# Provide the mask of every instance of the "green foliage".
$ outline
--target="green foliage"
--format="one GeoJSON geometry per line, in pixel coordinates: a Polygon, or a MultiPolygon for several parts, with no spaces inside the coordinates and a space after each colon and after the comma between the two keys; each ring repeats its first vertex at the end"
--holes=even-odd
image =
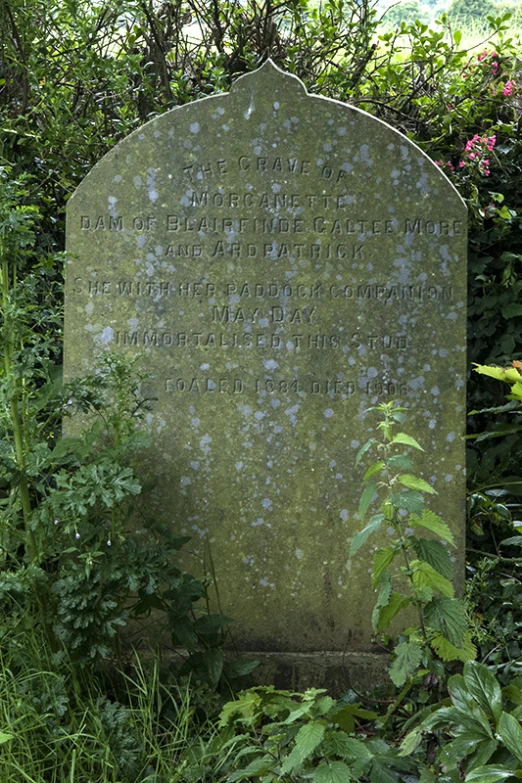
{"type": "Polygon", "coordinates": [[[301,693],[277,690],[273,686],[252,688],[239,694],[237,700],[227,703],[222,710],[220,724],[222,728],[232,730],[236,739],[241,741],[231,759],[229,773],[226,779],[230,783],[260,778],[267,783],[278,781],[285,783],[308,778],[315,783],[348,783],[352,781],[369,780],[375,783],[385,779],[388,783],[401,780],[401,773],[411,772],[414,768],[383,740],[365,738],[354,734],[356,716],[368,720],[376,720],[377,714],[360,709],[360,705],[335,701],[322,690],[311,689],[301,693]]]}
{"type": "MultiPolygon", "coordinates": [[[[56,381],[50,337],[40,319],[33,285],[21,281],[18,269],[35,244],[36,212],[23,206],[24,183],[10,180],[4,171],[0,183],[0,276],[2,302],[0,340],[3,363],[0,369],[0,474],[2,498],[0,610],[4,627],[23,628],[29,634],[42,631],[52,649],[66,648],[74,661],[95,666],[100,659],[120,655],[132,622],[134,643],[147,643],[147,635],[139,630],[153,612],[159,633],[188,652],[185,666],[215,687],[234,670],[226,665],[221,647],[229,619],[209,612],[205,581],[182,572],[176,564],[179,548],[188,541],[158,527],[140,504],[141,485],[132,465],[135,453],[148,447],[148,439],[139,425],[150,405],[139,393],[143,377],[135,372],[134,363],[120,356],[103,355],[93,373],[63,388],[56,381]],[[73,413],[84,418],[82,435],[56,438],[61,421],[73,413]],[[195,605],[203,600],[206,609],[196,612],[195,605]]],[[[59,314],[50,310],[49,323],[57,322],[59,314]]]]}
{"type": "Polygon", "coordinates": [[[351,558],[384,523],[393,529],[395,536],[389,545],[376,549],[372,572],[372,587],[379,592],[372,618],[373,628],[378,634],[386,630],[397,615],[412,606],[417,610],[418,628],[409,628],[406,639],[395,647],[390,676],[396,686],[401,687],[423,666],[422,676],[430,669],[432,653],[436,653],[442,660],[469,660],[475,657],[476,651],[471,640],[465,605],[461,599],[455,598],[451,578],[452,568],[447,546],[454,546],[453,534],[447,524],[432,511],[424,506],[424,494],[437,494],[425,480],[411,473],[412,463],[407,453],[397,453],[397,448],[404,446],[418,450],[423,449],[412,436],[402,432],[395,433],[393,428],[404,421],[404,409],[391,402],[370,409],[381,414],[383,420],[377,425],[382,439],[371,438],[360,450],[356,461],[376,450],[378,458],[367,471],[364,478],[365,486],[359,508],[359,515],[363,520],[371,506],[380,506],[364,529],[353,537],[350,552],[351,558]]]}
{"type": "Polygon", "coordinates": [[[457,779],[478,783],[493,783],[513,776],[518,777],[522,766],[522,727],[520,723],[522,695],[518,681],[503,689],[488,667],[472,660],[464,664],[463,675],[454,675],[448,680],[449,699],[447,704],[433,708],[403,740],[401,754],[407,756],[414,752],[421,742],[424,735],[436,735],[440,744],[435,765],[442,774],[437,780],[452,781],[457,778],[447,777],[442,773],[443,769],[459,769],[464,776],[457,779]]]}

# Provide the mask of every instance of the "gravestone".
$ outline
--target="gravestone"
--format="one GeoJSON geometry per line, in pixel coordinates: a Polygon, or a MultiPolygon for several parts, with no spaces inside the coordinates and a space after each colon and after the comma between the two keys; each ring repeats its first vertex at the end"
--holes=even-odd
{"type": "MultiPolygon", "coordinates": [[[[351,537],[362,527],[357,515],[363,469],[354,467],[355,455],[377,422],[366,408],[396,398],[410,409],[406,428],[426,449],[416,460],[416,470],[440,492],[430,505],[452,526],[457,542],[457,578],[462,577],[464,500],[466,208],[453,186],[420,149],[385,123],[342,103],[308,94],[300,81],[269,63],[236,81],[229,93],[209,97],[159,116],[122,141],[93,168],[68,203],[65,339],[65,376],[70,377],[91,370],[99,353],[110,350],[140,357],[140,367],[151,376],[147,391],[158,399],[146,420],[154,445],[144,461],[155,482],[145,509],[192,538],[190,549],[214,568],[222,610],[236,620],[233,632],[236,647],[288,663],[296,659],[334,668],[344,661],[359,680],[373,668],[370,616],[375,599],[369,584],[370,551],[348,560],[351,537]]],[[[186,569],[198,570],[197,557],[186,569]]]]}

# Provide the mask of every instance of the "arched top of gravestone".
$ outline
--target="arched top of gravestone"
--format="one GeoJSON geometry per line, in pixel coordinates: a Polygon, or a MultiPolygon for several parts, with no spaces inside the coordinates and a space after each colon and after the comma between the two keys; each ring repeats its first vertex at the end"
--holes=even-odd
{"type": "MultiPolygon", "coordinates": [[[[327,97],[309,94],[299,78],[282,70],[269,59],[257,69],[238,78],[231,87],[230,92],[209,96],[171,110],[150,120],[121,141],[101,159],[85,177],[71,197],[69,204],[88,182],[91,188],[99,177],[106,183],[105,167],[112,161],[129,166],[136,162],[128,157],[133,152],[145,161],[149,156],[149,148],[163,148],[166,140],[171,151],[192,149],[195,158],[200,158],[205,146],[211,152],[234,139],[234,135],[246,132],[245,121],[252,128],[254,149],[265,146],[259,133],[266,129],[267,137],[273,135],[274,120],[290,133],[298,133],[304,123],[309,124],[305,134],[310,134],[310,124],[315,131],[309,135],[310,157],[316,157],[318,139],[322,140],[322,125],[334,126],[337,140],[360,143],[354,161],[365,163],[370,177],[379,175],[380,154],[391,151],[400,165],[393,185],[403,189],[404,177],[408,175],[408,165],[403,165],[414,154],[419,168],[410,175],[421,173],[414,185],[416,202],[443,199],[450,199],[454,208],[466,212],[466,204],[450,180],[418,146],[385,122],[358,108],[327,97]],[[343,112],[347,122],[342,123],[343,112]]],[[[344,161],[345,181],[347,186],[354,162],[344,161]]],[[[151,163],[156,165],[158,158],[157,151],[151,158],[151,163]]],[[[154,205],[155,190],[151,188],[151,201],[154,205]]],[[[271,146],[275,147],[278,142],[271,139],[271,146]]],[[[326,143],[323,151],[329,151],[326,143]]]]}

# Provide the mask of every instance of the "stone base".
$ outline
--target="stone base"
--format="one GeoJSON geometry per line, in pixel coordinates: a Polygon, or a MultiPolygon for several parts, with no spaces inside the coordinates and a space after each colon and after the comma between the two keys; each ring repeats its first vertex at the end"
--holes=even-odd
{"type": "Polygon", "coordinates": [[[389,683],[388,670],[389,655],[360,652],[277,652],[258,652],[250,651],[242,654],[242,658],[250,660],[258,660],[261,664],[249,675],[253,683],[265,685],[271,684],[280,689],[302,691],[308,688],[326,688],[330,694],[335,695],[351,688],[361,692],[369,690],[380,684],[385,685],[389,683]]]}

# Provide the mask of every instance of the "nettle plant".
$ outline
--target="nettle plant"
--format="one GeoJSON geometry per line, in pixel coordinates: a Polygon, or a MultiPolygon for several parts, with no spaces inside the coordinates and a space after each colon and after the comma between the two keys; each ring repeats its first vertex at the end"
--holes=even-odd
{"type": "Polygon", "coordinates": [[[362,521],[366,518],[371,507],[377,506],[376,495],[379,500],[377,513],[371,515],[365,527],[353,537],[350,552],[352,558],[372,535],[387,527],[393,530],[391,542],[376,549],[371,578],[373,590],[379,592],[372,616],[372,624],[376,635],[385,632],[399,613],[416,611],[418,623],[403,630],[402,641],[395,647],[390,676],[395,685],[409,687],[416,673],[422,677],[437,668],[435,659],[469,661],[476,656],[463,600],[455,597],[452,581],[452,563],[448,548],[455,546],[451,529],[439,516],[425,506],[424,496],[437,494],[430,484],[412,473],[412,461],[404,448],[424,451],[415,438],[403,432],[394,432],[396,425],[403,423],[405,409],[391,402],[368,409],[381,414],[382,420],[377,427],[381,437],[371,437],[358,452],[356,465],[371,451],[378,454],[364,476],[365,487],[360,500],[359,514],[362,521]]]}

